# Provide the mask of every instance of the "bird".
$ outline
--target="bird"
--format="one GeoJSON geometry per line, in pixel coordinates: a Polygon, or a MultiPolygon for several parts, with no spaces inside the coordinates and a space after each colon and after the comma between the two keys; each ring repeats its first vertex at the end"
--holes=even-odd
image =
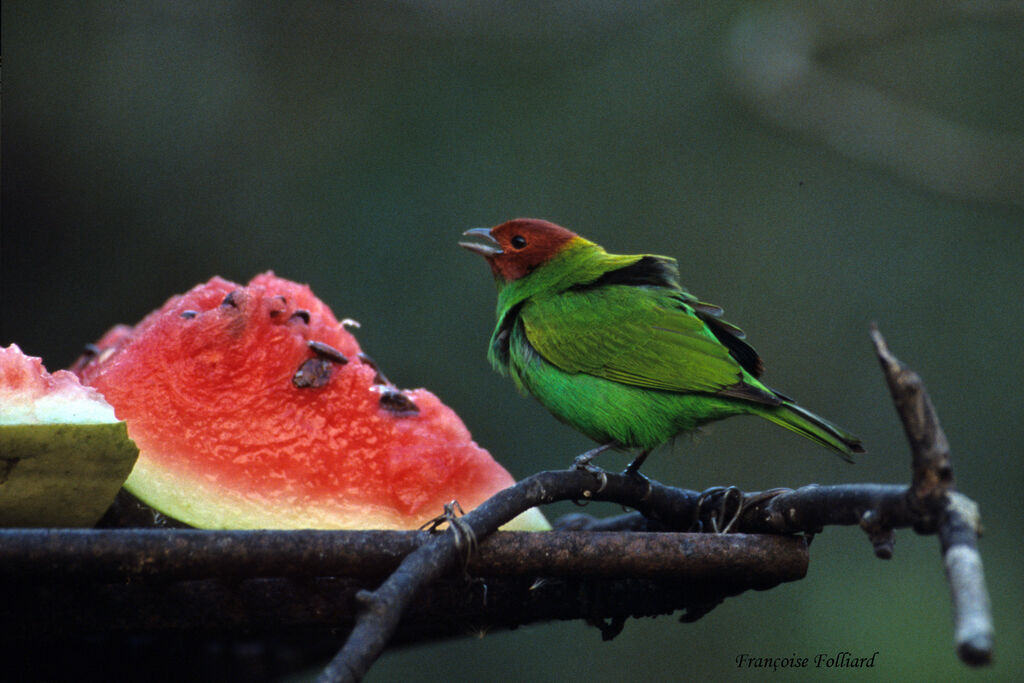
{"type": "Polygon", "coordinates": [[[760,381],[764,365],[740,328],[722,319],[723,309],[699,299],[680,286],[677,259],[651,254],[616,255],[560,225],[539,218],[516,218],[490,228],[471,228],[462,234],[474,241],[459,241],[460,246],[485,258],[497,283],[497,321],[489,342],[487,357],[494,370],[510,377],[521,393],[534,396],[553,416],[600,444],[575,460],[577,466],[588,466],[594,455],[611,448],[638,453],[625,470],[635,474],[654,448],[703,425],[737,415],[755,415],[816,442],[852,462],[852,454],[865,452],[860,439],[760,381]]]}

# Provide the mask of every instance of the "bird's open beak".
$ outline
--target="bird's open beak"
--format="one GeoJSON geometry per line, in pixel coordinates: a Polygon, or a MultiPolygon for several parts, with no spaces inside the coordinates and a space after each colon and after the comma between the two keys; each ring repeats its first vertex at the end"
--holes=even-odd
{"type": "Polygon", "coordinates": [[[490,257],[504,253],[499,247],[497,241],[490,235],[490,228],[479,227],[470,229],[464,232],[463,235],[480,238],[487,242],[483,244],[476,242],[459,242],[459,245],[468,250],[486,257],[490,257]]]}

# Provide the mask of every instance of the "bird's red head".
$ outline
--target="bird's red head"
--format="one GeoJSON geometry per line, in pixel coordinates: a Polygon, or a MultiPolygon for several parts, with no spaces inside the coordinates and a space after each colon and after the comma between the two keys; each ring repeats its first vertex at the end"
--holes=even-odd
{"type": "Polygon", "coordinates": [[[548,261],[559,253],[571,242],[581,239],[576,233],[548,221],[538,219],[521,218],[508,221],[492,228],[475,228],[467,231],[463,234],[483,238],[485,243],[459,242],[464,248],[484,256],[496,277],[508,282],[516,280],[530,273],[538,266],[548,261]]]}

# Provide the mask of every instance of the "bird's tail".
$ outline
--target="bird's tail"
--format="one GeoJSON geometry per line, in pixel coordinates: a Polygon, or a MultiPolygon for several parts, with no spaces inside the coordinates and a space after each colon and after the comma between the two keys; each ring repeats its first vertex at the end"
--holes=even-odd
{"type": "Polygon", "coordinates": [[[822,445],[832,449],[849,462],[853,462],[852,454],[865,452],[860,439],[827,420],[793,403],[787,402],[761,413],[766,419],[822,445]]]}

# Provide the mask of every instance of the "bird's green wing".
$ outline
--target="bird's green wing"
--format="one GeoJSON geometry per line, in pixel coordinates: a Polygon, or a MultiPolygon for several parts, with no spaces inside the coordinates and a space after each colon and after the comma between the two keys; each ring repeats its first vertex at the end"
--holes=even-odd
{"type": "Polygon", "coordinates": [[[536,351],[551,363],[567,372],[581,372],[640,387],[683,392],[705,392],[733,396],[761,403],[778,404],[779,398],[746,372],[696,312],[687,295],[652,288],[609,286],[564,291],[551,295],[534,296],[524,303],[520,312],[527,338],[536,351]]]}

